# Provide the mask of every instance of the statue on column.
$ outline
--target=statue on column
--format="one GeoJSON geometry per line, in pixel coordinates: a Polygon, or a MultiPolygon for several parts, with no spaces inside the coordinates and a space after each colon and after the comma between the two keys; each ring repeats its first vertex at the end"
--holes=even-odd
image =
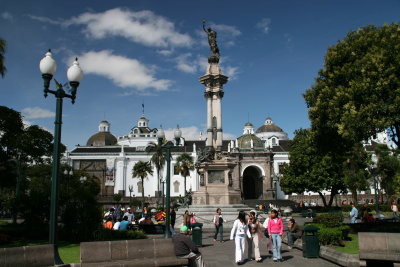
{"type": "Polygon", "coordinates": [[[203,30],[207,33],[208,37],[208,40],[212,54],[208,57],[208,62],[211,63],[219,63],[220,54],[216,39],[217,37],[217,33],[210,28],[210,27],[206,29],[205,23],[207,22],[204,19],[203,21],[203,30]]]}

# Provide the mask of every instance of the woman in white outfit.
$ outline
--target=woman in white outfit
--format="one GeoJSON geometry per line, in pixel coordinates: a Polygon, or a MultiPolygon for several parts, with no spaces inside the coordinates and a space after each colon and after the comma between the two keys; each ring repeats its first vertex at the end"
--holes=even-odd
{"type": "Polygon", "coordinates": [[[251,234],[250,233],[247,225],[246,216],[244,211],[240,211],[237,220],[234,221],[233,227],[231,231],[230,240],[231,240],[235,239],[235,260],[238,265],[243,263],[244,261],[244,253],[245,249],[246,237],[251,238],[251,234]]]}

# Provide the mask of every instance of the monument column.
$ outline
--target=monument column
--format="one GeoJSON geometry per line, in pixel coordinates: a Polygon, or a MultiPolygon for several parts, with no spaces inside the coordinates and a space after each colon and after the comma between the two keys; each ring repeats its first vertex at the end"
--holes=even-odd
{"type": "Polygon", "coordinates": [[[212,115],[213,111],[212,104],[212,93],[211,95],[210,92],[205,91],[205,96],[207,99],[207,137],[206,146],[210,148],[211,147],[213,147],[213,138],[212,115]]]}
{"type": "Polygon", "coordinates": [[[223,135],[222,128],[222,108],[221,101],[224,94],[223,90],[223,86],[228,80],[227,76],[222,75],[221,69],[219,65],[219,50],[216,41],[216,32],[210,28],[206,29],[203,23],[203,28],[207,34],[212,54],[208,58],[208,64],[206,72],[200,79],[200,83],[205,86],[204,96],[207,100],[207,136],[206,147],[200,154],[196,163],[196,167],[201,179],[199,190],[193,193],[193,203],[196,205],[217,205],[238,204],[241,200],[239,191],[233,188],[235,185],[232,178],[236,164],[236,162],[222,154],[223,135]]]}
{"type": "Polygon", "coordinates": [[[205,87],[205,91],[204,95],[207,99],[207,139],[206,146],[210,148],[211,147],[217,151],[222,151],[222,140],[223,136],[222,123],[222,109],[221,100],[224,94],[223,89],[223,84],[227,83],[228,77],[223,75],[217,60],[209,57],[209,63],[205,76],[200,77],[200,81],[205,87]]]}

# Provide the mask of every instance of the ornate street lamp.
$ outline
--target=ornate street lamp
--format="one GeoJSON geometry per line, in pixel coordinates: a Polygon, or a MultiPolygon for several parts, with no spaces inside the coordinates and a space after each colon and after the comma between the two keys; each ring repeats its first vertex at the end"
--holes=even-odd
{"type": "Polygon", "coordinates": [[[39,66],[42,73],[42,77],[44,81],[44,96],[47,97],[48,93],[56,95],[56,110],[54,134],[54,138],[52,170],[51,200],[50,215],[49,243],[54,244],[55,264],[61,264],[62,262],[58,254],[57,241],[57,220],[58,216],[57,212],[58,206],[58,195],[59,177],[60,155],[59,150],[60,146],[62,118],[62,108],[63,98],[66,97],[71,99],[73,104],[75,101],[77,89],[83,76],[83,73],[78,63],[76,58],[72,66],[67,70],[67,75],[71,89],[71,94],[67,94],[62,86],[58,81],[54,79],[56,86],[56,90],[49,90],[50,82],[55,72],[57,67],[56,63],[52,57],[51,51],[49,50],[41,61],[39,66]]]}
{"type": "Polygon", "coordinates": [[[69,172],[66,168],[64,171],[64,174],[67,178],[67,198],[69,201],[70,196],[69,198],[69,189],[70,179],[73,175],[73,171],[72,168],[69,172]]]}
{"type": "Polygon", "coordinates": [[[85,176],[81,176],[80,179],[80,181],[82,184],[87,181],[87,177],[85,176]]]}
{"type": "Polygon", "coordinates": [[[182,134],[178,124],[177,128],[174,133],[175,142],[175,146],[170,140],[166,144],[162,145],[162,143],[165,137],[165,134],[162,128],[160,128],[157,134],[158,142],[161,147],[166,151],[167,170],[166,181],[166,211],[165,232],[165,238],[171,238],[170,231],[170,179],[170,175],[171,153],[171,149],[174,148],[179,147],[180,139],[182,134]]]}

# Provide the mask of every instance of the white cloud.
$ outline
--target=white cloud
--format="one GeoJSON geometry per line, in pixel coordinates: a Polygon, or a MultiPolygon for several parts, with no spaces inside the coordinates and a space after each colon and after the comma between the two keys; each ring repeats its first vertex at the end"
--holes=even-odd
{"type": "MultiPolygon", "coordinates": [[[[186,140],[199,140],[200,138],[200,132],[202,132],[202,140],[205,140],[207,136],[206,135],[206,131],[202,131],[196,126],[191,126],[187,127],[180,128],[181,132],[182,130],[182,137],[186,140]]],[[[165,135],[167,140],[173,140],[174,138],[174,133],[176,129],[177,128],[168,128],[170,129],[165,129],[165,135]]],[[[235,139],[236,137],[235,135],[228,133],[223,133],[223,138],[226,139],[235,139]]]]}
{"type": "Polygon", "coordinates": [[[194,62],[190,62],[189,59],[192,55],[191,53],[185,53],[187,54],[183,54],[177,57],[176,62],[177,60],[177,66],[176,64],[177,69],[187,73],[195,73],[198,71],[198,67],[196,63],[195,65],[194,62]]]}
{"type": "Polygon", "coordinates": [[[227,25],[223,24],[212,24],[211,27],[214,30],[218,33],[229,35],[233,37],[237,37],[237,36],[241,35],[241,31],[239,30],[234,26],[227,25]]]}
{"type": "MultiPolygon", "coordinates": [[[[208,61],[206,57],[200,55],[194,56],[190,53],[182,54],[176,58],[176,68],[186,73],[197,74],[201,75],[205,73],[208,66],[208,61]]],[[[236,79],[239,72],[238,69],[240,68],[229,65],[225,65],[225,63],[221,62],[223,74],[227,76],[231,79],[236,79]]]]}
{"type": "Polygon", "coordinates": [[[256,28],[258,28],[262,30],[265,34],[268,34],[270,30],[271,19],[269,18],[264,18],[256,24],[256,28]]]}
{"type": "Polygon", "coordinates": [[[229,65],[225,67],[225,75],[229,77],[231,80],[236,79],[239,72],[237,67],[229,66],[229,65]]]}
{"type": "Polygon", "coordinates": [[[32,19],[37,21],[50,24],[55,25],[60,25],[62,24],[62,20],[54,20],[47,17],[31,15],[29,13],[27,16],[32,19]]]}
{"type": "Polygon", "coordinates": [[[72,18],[63,24],[67,26],[72,25],[84,25],[87,36],[97,39],[101,39],[110,36],[120,36],[130,40],[147,46],[160,47],[176,47],[174,46],[186,47],[192,45],[192,38],[187,34],[183,34],[176,31],[174,23],[163,17],[155,14],[151,11],[147,10],[137,12],[119,8],[114,8],[101,13],[95,13],[87,12],[72,18]]]}
{"type": "Polygon", "coordinates": [[[30,119],[47,118],[51,118],[55,116],[55,113],[49,110],[43,109],[39,107],[26,107],[28,108],[24,108],[21,112],[25,119],[30,119]]]}
{"type": "Polygon", "coordinates": [[[13,19],[13,15],[10,13],[5,11],[1,13],[0,16],[2,19],[12,21],[13,19]]]}
{"type": "Polygon", "coordinates": [[[154,77],[155,71],[153,66],[147,66],[135,59],[112,54],[112,51],[108,50],[104,50],[100,51],[90,51],[79,56],[79,61],[83,71],[86,73],[96,74],[107,78],[111,80],[118,86],[125,88],[135,88],[140,91],[143,91],[148,88],[152,88],[158,91],[168,90],[172,83],[170,80],[162,79],[158,79],[154,77]]]}
{"type": "Polygon", "coordinates": [[[160,49],[162,50],[157,50],[157,53],[162,55],[165,56],[170,56],[173,52],[173,51],[171,48],[170,50],[166,49],[160,49]]]}

